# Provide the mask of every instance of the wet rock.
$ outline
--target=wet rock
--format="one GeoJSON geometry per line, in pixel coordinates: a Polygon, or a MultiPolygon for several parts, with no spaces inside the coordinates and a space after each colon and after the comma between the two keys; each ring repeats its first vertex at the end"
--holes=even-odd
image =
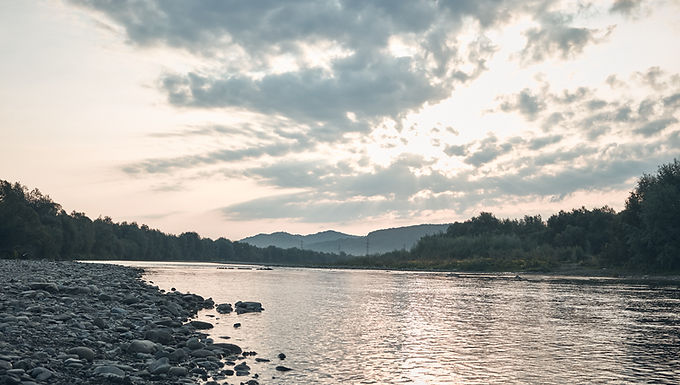
{"type": "Polygon", "coordinates": [[[223,314],[227,314],[232,312],[233,310],[232,305],[228,303],[225,303],[217,305],[216,310],[218,313],[223,314]]]}
{"type": "Polygon", "coordinates": [[[194,320],[195,321],[191,321],[189,324],[195,328],[200,330],[211,329],[214,327],[212,323],[202,321],[194,320]]]}
{"type": "Polygon", "coordinates": [[[226,353],[228,355],[236,355],[241,354],[242,350],[239,346],[234,344],[228,343],[215,343],[211,345],[212,350],[213,349],[219,349],[226,353]]]}
{"type": "Polygon", "coordinates": [[[270,360],[269,359],[261,358],[255,358],[255,361],[258,362],[270,362],[270,360]]]}
{"type": "Polygon", "coordinates": [[[235,310],[237,314],[249,313],[254,312],[260,312],[264,310],[264,308],[262,308],[262,304],[258,302],[247,301],[243,302],[244,301],[239,301],[235,303],[235,310]]]}
{"type": "Polygon", "coordinates": [[[241,323],[234,323],[233,326],[234,328],[238,328],[241,327],[241,323]]]}
{"type": "Polygon", "coordinates": [[[287,356],[283,353],[279,353],[278,356],[279,359],[284,360],[286,357],[287,356]]]}
{"type": "Polygon", "coordinates": [[[281,366],[276,366],[276,368],[274,368],[278,371],[285,372],[290,371],[293,369],[283,366],[279,365],[281,366]]]}

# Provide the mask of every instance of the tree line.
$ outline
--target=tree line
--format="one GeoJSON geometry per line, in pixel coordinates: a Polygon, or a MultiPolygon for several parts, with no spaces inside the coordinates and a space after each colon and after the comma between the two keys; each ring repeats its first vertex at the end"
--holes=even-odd
{"type": "Polygon", "coordinates": [[[298,249],[258,248],[245,243],[231,241],[222,237],[215,240],[200,237],[196,232],[186,232],[176,236],[132,222],[115,223],[109,216],[92,220],[83,213],[74,211],[69,214],[57,203],[36,189],[30,191],[23,185],[2,180],[0,184],[0,258],[96,259],[211,261],[221,261],[292,264],[327,263],[338,260],[336,255],[298,249]]]}
{"type": "Polygon", "coordinates": [[[19,183],[0,182],[0,258],[98,259],[221,261],[309,265],[344,265],[370,267],[493,271],[529,270],[552,271],[565,266],[577,266],[589,268],[614,268],[622,270],[680,272],[680,161],[659,166],[657,174],[643,174],[625,202],[625,209],[619,212],[607,207],[588,209],[584,207],[554,214],[545,221],[538,215],[515,219],[500,219],[486,211],[466,221],[452,223],[445,233],[423,237],[412,249],[356,258],[295,248],[283,249],[275,247],[261,248],[223,238],[215,240],[200,237],[196,232],[186,232],[177,236],[134,223],[114,223],[109,216],[92,220],[80,212],[66,213],[61,206],[36,189],[30,191],[19,183]]]}
{"type": "Polygon", "coordinates": [[[451,224],[446,233],[424,237],[409,251],[397,251],[381,255],[363,257],[352,260],[350,264],[360,266],[381,266],[395,268],[413,268],[490,271],[534,270],[539,271],[553,271],[566,266],[592,268],[611,268],[628,271],[651,272],[680,272],[680,163],[675,159],[672,163],[661,165],[655,175],[643,175],[625,202],[625,209],[618,213],[607,206],[590,210],[583,207],[554,214],[545,221],[539,216],[526,216],[521,219],[498,219],[492,213],[484,212],[466,221],[451,224]]]}

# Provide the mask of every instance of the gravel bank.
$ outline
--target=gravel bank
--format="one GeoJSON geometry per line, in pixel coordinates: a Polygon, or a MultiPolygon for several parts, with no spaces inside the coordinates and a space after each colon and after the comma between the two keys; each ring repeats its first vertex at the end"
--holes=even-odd
{"type": "Polygon", "coordinates": [[[164,384],[233,383],[257,384],[257,374],[251,374],[245,358],[251,354],[232,344],[215,343],[200,331],[213,325],[188,321],[201,309],[214,307],[213,301],[196,295],[176,292],[164,293],[140,280],[143,270],[124,266],[67,262],[0,260],[0,384],[164,384]]]}

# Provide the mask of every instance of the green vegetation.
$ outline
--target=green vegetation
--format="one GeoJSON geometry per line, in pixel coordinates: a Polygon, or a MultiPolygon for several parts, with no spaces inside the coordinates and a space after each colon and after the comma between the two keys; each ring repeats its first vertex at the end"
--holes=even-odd
{"type": "Polygon", "coordinates": [[[355,258],[300,249],[260,248],[222,238],[215,240],[204,238],[193,232],[172,236],[131,222],[115,223],[108,217],[91,220],[82,213],[74,212],[67,214],[59,205],[37,190],[29,191],[19,184],[0,181],[0,258],[106,259],[221,261],[308,265],[338,265],[364,267],[475,271],[559,271],[567,268],[586,269],[607,268],[619,271],[654,272],[680,272],[680,162],[674,161],[659,167],[656,175],[642,175],[626,202],[624,210],[618,213],[607,207],[588,209],[584,207],[554,214],[546,222],[539,216],[526,216],[521,219],[499,219],[486,211],[464,222],[450,225],[446,233],[423,237],[413,249],[355,258]]]}
{"type": "Polygon", "coordinates": [[[178,236],[166,234],[145,225],[139,226],[135,223],[115,223],[108,217],[92,220],[82,213],[74,212],[68,214],[56,203],[36,189],[29,192],[26,187],[0,180],[0,258],[98,259],[154,260],[219,261],[298,264],[315,263],[319,264],[337,261],[338,256],[299,249],[258,248],[245,243],[235,242],[222,238],[215,240],[200,237],[196,232],[186,232],[178,236]]]}
{"type": "Polygon", "coordinates": [[[410,252],[394,252],[375,256],[356,258],[347,263],[352,266],[479,271],[554,271],[568,268],[608,268],[620,271],[655,272],[680,272],[680,163],[675,159],[672,163],[660,166],[657,175],[643,175],[628,199],[624,210],[618,213],[607,206],[590,210],[584,207],[567,212],[561,211],[544,222],[540,216],[526,216],[521,220],[499,219],[490,213],[485,212],[462,223],[452,223],[446,233],[423,237],[410,252]]]}

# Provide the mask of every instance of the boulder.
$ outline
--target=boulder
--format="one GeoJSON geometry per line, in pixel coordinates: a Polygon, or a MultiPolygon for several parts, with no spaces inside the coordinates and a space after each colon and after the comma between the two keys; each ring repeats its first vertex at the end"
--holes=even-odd
{"type": "Polygon", "coordinates": [[[261,303],[257,302],[248,301],[244,302],[243,301],[239,301],[235,303],[235,309],[237,314],[240,314],[254,312],[260,312],[264,310],[261,303]]]}
{"type": "Polygon", "coordinates": [[[218,349],[222,350],[225,354],[232,355],[237,355],[241,353],[242,349],[237,345],[229,343],[215,343],[210,346],[212,350],[213,349],[218,349]]]}
{"type": "Polygon", "coordinates": [[[228,303],[225,303],[217,305],[216,309],[218,313],[223,314],[227,314],[232,312],[233,310],[232,305],[228,303]]]}

